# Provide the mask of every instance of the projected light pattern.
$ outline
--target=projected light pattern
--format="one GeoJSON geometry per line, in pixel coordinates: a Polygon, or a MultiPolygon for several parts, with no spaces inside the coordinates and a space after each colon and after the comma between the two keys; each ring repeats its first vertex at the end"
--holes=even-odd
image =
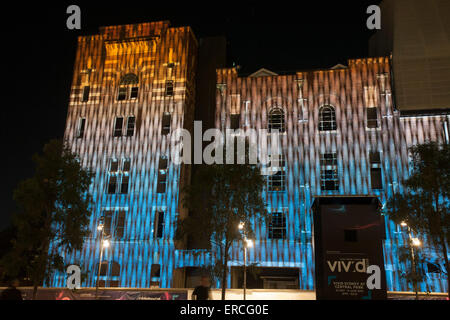
{"type": "MultiPolygon", "coordinates": [[[[83,166],[93,169],[95,176],[91,189],[94,201],[90,223],[92,234],[81,251],[65,256],[65,262],[79,264],[87,277],[82,286],[96,286],[98,265],[100,256],[100,242],[97,227],[102,216],[111,211],[110,231],[112,238],[110,247],[104,250],[103,261],[109,264],[106,273],[100,277],[101,285],[128,287],[149,287],[153,284],[163,287],[184,286],[182,274],[177,275],[176,266],[178,262],[195,262],[190,256],[184,257],[175,251],[174,237],[176,217],[185,214],[179,207],[179,191],[189,177],[189,168],[168,162],[167,168],[161,168],[162,157],[169,154],[169,136],[164,134],[163,127],[170,131],[192,125],[194,111],[194,85],[196,64],[197,42],[189,27],[171,28],[168,21],[101,28],[99,35],[79,37],[65,136],[73,151],[78,154],[83,166]],[[124,159],[130,159],[129,168],[125,168],[124,159]],[[119,212],[125,212],[125,219],[119,219],[119,212]],[[111,266],[115,263],[119,265],[119,273],[111,266]],[[117,160],[117,167],[111,164],[111,160],[117,160]],[[81,119],[85,119],[84,126],[80,127],[81,119]],[[109,194],[108,189],[116,191],[109,194]]],[[[47,286],[65,287],[65,274],[56,274],[47,286]]]]}
{"type": "MultiPolygon", "coordinates": [[[[270,75],[264,70],[247,77],[239,77],[235,68],[217,69],[216,127],[224,129],[231,127],[231,115],[240,118],[240,129],[268,129],[268,115],[273,108],[280,108],[284,111],[286,132],[281,135],[283,152],[287,161],[285,191],[272,192],[266,191],[264,195],[269,212],[286,212],[286,238],[273,240],[268,238],[268,228],[264,225],[255,226],[256,238],[254,247],[249,249],[248,258],[249,263],[256,263],[260,266],[295,267],[300,269],[300,289],[314,290],[314,270],[312,236],[312,197],[322,195],[376,195],[384,205],[393,192],[402,191],[401,180],[408,176],[408,158],[407,147],[428,140],[443,142],[445,138],[443,126],[446,116],[402,117],[393,105],[389,57],[349,60],[348,66],[309,72],[298,72],[292,75],[270,75]],[[321,158],[323,154],[335,154],[337,161],[338,190],[323,191],[321,183],[321,158]],[[327,113],[321,120],[319,111],[322,106],[327,106],[327,113]],[[379,161],[370,158],[370,152],[379,152],[379,161]]],[[[386,239],[384,243],[388,290],[408,290],[405,281],[399,277],[404,268],[398,263],[398,248],[406,242],[407,233],[397,233],[397,226],[391,221],[386,221],[386,239]]],[[[235,245],[232,249],[231,265],[242,265],[243,255],[241,245],[235,245]]],[[[428,286],[431,291],[446,291],[446,279],[429,279],[428,286]]],[[[437,257],[435,253],[429,252],[432,256],[437,257]]]]}

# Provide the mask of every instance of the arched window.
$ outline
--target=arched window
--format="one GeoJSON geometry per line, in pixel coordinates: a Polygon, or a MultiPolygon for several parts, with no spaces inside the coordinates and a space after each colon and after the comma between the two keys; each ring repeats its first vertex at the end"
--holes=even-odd
{"type": "Polygon", "coordinates": [[[268,126],[269,132],[271,132],[274,130],[278,130],[278,132],[285,132],[285,126],[284,111],[280,108],[274,108],[269,111],[268,126]]]}
{"type": "Polygon", "coordinates": [[[128,73],[123,76],[120,80],[119,85],[119,90],[117,100],[137,99],[138,95],[138,91],[139,87],[138,86],[139,80],[137,75],[133,73],[128,73]]]}
{"type": "Polygon", "coordinates": [[[326,105],[327,106],[322,106],[319,111],[319,131],[327,131],[336,130],[337,126],[336,121],[336,117],[335,110],[332,106],[326,105]]]}
{"type": "Polygon", "coordinates": [[[119,276],[120,276],[120,264],[115,261],[112,261],[110,264],[110,269],[111,275],[112,277],[119,276]]]}

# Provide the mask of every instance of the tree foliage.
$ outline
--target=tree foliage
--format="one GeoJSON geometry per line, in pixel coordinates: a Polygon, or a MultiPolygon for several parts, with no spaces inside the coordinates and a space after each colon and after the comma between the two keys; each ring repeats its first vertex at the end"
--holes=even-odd
{"type": "Polygon", "coordinates": [[[92,175],[90,171],[82,167],[75,154],[59,140],[53,140],[44,146],[43,153],[34,155],[35,171],[33,177],[20,182],[14,192],[13,196],[20,210],[13,217],[13,224],[17,229],[17,236],[14,242],[11,252],[2,259],[2,263],[11,277],[21,270],[25,271],[27,276],[33,283],[35,290],[56,270],[62,270],[64,266],[63,258],[60,253],[81,249],[85,238],[89,233],[87,226],[89,222],[91,199],[88,189],[92,179],[92,175]]]}
{"type": "Polygon", "coordinates": [[[394,194],[387,204],[387,210],[390,217],[396,223],[406,222],[413,231],[424,236],[434,247],[444,262],[448,279],[449,272],[448,249],[449,245],[450,219],[449,215],[450,169],[450,146],[446,144],[441,145],[434,142],[428,142],[410,148],[411,161],[410,166],[410,175],[403,183],[404,191],[394,194]]]}
{"type": "Polygon", "coordinates": [[[244,231],[248,238],[252,238],[254,234],[253,225],[265,220],[267,216],[265,205],[262,196],[265,180],[257,166],[248,164],[213,164],[202,166],[196,173],[191,184],[184,192],[183,204],[191,211],[189,216],[178,220],[176,239],[183,239],[195,237],[201,237],[209,244],[209,248],[215,258],[214,264],[209,270],[222,281],[222,299],[225,298],[226,281],[228,268],[229,253],[232,243],[242,239],[242,235],[238,227],[240,223],[244,224],[244,231]]]}

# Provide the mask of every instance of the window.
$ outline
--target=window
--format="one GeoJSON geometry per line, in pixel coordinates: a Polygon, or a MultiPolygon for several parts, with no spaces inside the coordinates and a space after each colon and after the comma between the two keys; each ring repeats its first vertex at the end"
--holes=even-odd
{"type": "Polygon", "coordinates": [[[322,106],[319,110],[319,131],[329,131],[336,130],[337,128],[335,110],[332,106],[322,106]]]}
{"type": "Polygon", "coordinates": [[[156,219],[155,223],[156,229],[155,237],[158,238],[163,238],[164,228],[165,224],[164,220],[164,216],[165,216],[163,211],[157,211],[156,214],[156,219]]]}
{"type": "Polygon", "coordinates": [[[173,96],[174,94],[174,82],[170,80],[168,81],[166,81],[165,86],[165,95],[168,96],[173,96]]]}
{"type": "Polygon", "coordinates": [[[129,116],[127,120],[127,130],[126,135],[129,137],[134,135],[135,123],[135,117],[133,116],[129,116]]]}
{"type": "Polygon", "coordinates": [[[367,127],[370,128],[378,128],[379,126],[379,124],[377,114],[377,108],[366,108],[367,114],[367,127]]]}
{"type": "Polygon", "coordinates": [[[126,194],[128,193],[129,181],[129,176],[130,166],[131,162],[129,158],[124,158],[121,163],[122,167],[119,167],[119,160],[115,159],[110,159],[109,174],[109,183],[107,189],[107,194],[116,194],[114,193],[126,194]]]}
{"type": "Polygon", "coordinates": [[[158,193],[165,193],[166,191],[166,173],[164,173],[158,172],[157,192],[158,193]]]}
{"type": "MultiPolygon", "coordinates": [[[[100,272],[100,276],[105,276],[107,275],[108,263],[107,261],[103,261],[102,263],[101,261],[100,272]]],[[[103,286],[101,287],[104,287],[104,283],[103,286]]]]}
{"type": "Polygon", "coordinates": [[[122,100],[126,100],[127,96],[127,87],[120,87],[118,92],[118,96],[117,100],[121,101],[122,100]]]}
{"type": "Polygon", "coordinates": [[[85,118],[80,118],[82,119],[79,119],[78,127],[77,138],[82,138],[84,136],[86,120],[85,118]]]}
{"type": "Polygon", "coordinates": [[[321,189],[324,191],[339,191],[339,185],[337,161],[337,153],[323,153],[320,158],[321,172],[321,177],[320,175],[321,183],[321,189]]]}
{"type": "Polygon", "coordinates": [[[169,113],[165,113],[163,114],[162,123],[162,133],[163,135],[167,135],[170,131],[171,121],[171,114],[169,113]]]}
{"type": "Polygon", "coordinates": [[[285,125],[284,112],[282,109],[278,108],[273,108],[269,113],[268,126],[269,132],[271,132],[275,130],[278,130],[278,132],[285,132],[285,125]]]}
{"type": "Polygon", "coordinates": [[[357,242],[357,230],[353,229],[347,229],[349,230],[344,230],[344,241],[349,242],[357,242]]]}
{"type": "Polygon", "coordinates": [[[237,130],[235,129],[239,129],[240,125],[240,114],[231,114],[230,123],[231,124],[230,129],[237,130]]]}
{"type": "Polygon", "coordinates": [[[130,171],[130,167],[131,163],[130,159],[127,158],[123,160],[122,171],[124,172],[128,172],[130,171]]]}
{"type": "Polygon", "coordinates": [[[112,277],[116,277],[120,276],[120,264],[115,261],[112,261],[110,264],[110,269],[111,275],[112,277]]]}
{"type": "Polygon", "coordinates": [[[127,194],[128,192],[129,180],[129,176],[127,175],[122,175],[120,191],[121,194],[127,194]]]}
{"type": "Polygon", "coordinates": [[[369,154],[369,159],[371,164],[380,164],[381,162],[380,152],[376,151],[371,151],[369,154]]]}
{"type": "Polygon", "coordinates": [[[113,135],[115,137],[120,137],[122,134],[123,123],[123,119],[122,117],[118,117],[115,119],[115,123],[113,135]]]}
{"type": "Polygon", "coordinates": [[[138,76],[132,73],[127,73],[129,74],[124,75],[120,80],[117,100],[122,101],[122,100],[133,99],[137,99],[138,95],[139,88],[137,85],[139,82],[138,76]]]}
{"type": "Polygon", "coordinates": [[[275,212],[271,214],[271,216],[269,224],[269,239],[285,239],[286,237],[286,217],[285,212],[275,212]]]}
{"type": "Polygon", "coordinates": [[[271,162],[269,166],[273,165],[272,170],[276,170],[275,174],[270,175],[269,174],[267,178],[268,180],[268,191],[271,192],[278,192],[285,191],[286,179],[286,174],[285,159],[284,154],[280,153],[278,161],[278,166],[276,167],[274,166],[275,164],[271,162]]]}
{"type": "Polygon", "coordinates": [[[103,213],[103,231],[105,235],[111,235],[112,227],[112,220],[114,212],[109,210],[103,213]]]}
{"type": "Polygon", "coordinates": [[[429,262],[427,262],[427,273],[441,273],[441,268],[436,264],[429,262]]]}
{"type": "Polygon", "coordinates": [[[371,181],[371,188],[374,190],[382,190],[383,188],[382,177],[381,168],[372,168],[370,169],[371,181]]]}
{"type": "Polygon", "coordinates": [[[139,88],[137,87],[132,87],[131,90],[130,98],[133,99],[137,99],[138,95],[138,92],[139,88]]]}
{"type": "Polygon", "coordinates": [[[124,210],[120,210],[118,213],[117,225],[115,233],[115,237],[118,238],[122,238],[124,237],[125,223],[126,213],[124,210]]]}
{"type": "Polygon", "coordinates": [[[117,176],[113,175],[112,174],[109,178],[109,182],[107,192],[108,194],[112,194],[116,193],[117,183],[117,176]]]}
{"type": "Polygon", "coordinates": [[[84,86],[83,89],[82,102],[87,102],[89,100],[90,86],[84,86]]]}
{"type": "Polygon", "coordinates": [[[159,162],[158,172],[164,174],[166,174],[167,166],[168,166],[168,162],[167,157],[163,156],[161,156],[159,162]]]}

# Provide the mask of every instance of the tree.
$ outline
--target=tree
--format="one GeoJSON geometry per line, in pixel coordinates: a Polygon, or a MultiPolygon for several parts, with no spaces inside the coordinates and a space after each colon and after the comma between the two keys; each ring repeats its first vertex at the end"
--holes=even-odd
{"type": "Polygon", "coordinates": [[[243,223],[247,235],[250,239],[254,234],[252,225],[265,220],[267,214],[262,194],[265,181],[258,167],[250,164],[246,160],[246,164],[215,164],[202,166],[196,173],[191,185],[184,190],[183,204],[190,210],[190,215],[182,219],[178,219],[176,239],[183,239],[195,237],[202,237],[209,243],[215,262],[211,269],[212,274],[217,275],[221,279],[222,293],[222,299],[225,300],[226,282],[228,270],[229,252],[234,241],[242,240],[242,236],[239,230],[239,224],[243,223]]]}
{"type": "Polygon", "coordinates": [[[418,298],[418,290],[419,284],[426,280],[426,276],[423,269],[423,265],[427,262],[426,261],[422,253],[415,247],[410,238],[406,245],[400,248],[399,249],[399,262],[404,264],[406,268],[405,269],[406,271],[400,276],[405,279],[407,283],[411,284],[415,293],[416,301],[418,298]]]}
{"type": "Polygon", "coordinates": [[[34,288],[33,297],[35,299],[38,286],[48,279],[55,270],[63,271],[64,262],[60,252],[70,252],[81,249],[85,238],[89,233],[87,226],[89,222],[91,199],[88,189],[92,179],[92,175],[90,171],[82,167],[75,154],[60,140],[52,140],[43,147],[43,154],[34,154],[35,171],[34,176],[19,183],[13,195],[19,209],[18,213],[13,216],[13,224],[17,229],[17,237],[14,241],[12,251],[3,258],[2,263],[10,276],[14,276],[18,270],[25,270],[27,277],[31,279],[34,288]]]}
{"type": "Polygon", "coordinates": [[[450,173],[450,146],[446,144],[441,145],[434,142],[430,142],[414,146],[409,149],[411,156],[411,171],[410,175],[403,183],[404,187],[404,191],[396,194],[388,201],[387,208],[387,212],[392,220],[397,223],[406,222],[413,231],[424,236],[436,250],[444,261],[447,277],[449,296],[450,297],[449,261],[448,254],[450,224],[449,209],[450,173]]]}

